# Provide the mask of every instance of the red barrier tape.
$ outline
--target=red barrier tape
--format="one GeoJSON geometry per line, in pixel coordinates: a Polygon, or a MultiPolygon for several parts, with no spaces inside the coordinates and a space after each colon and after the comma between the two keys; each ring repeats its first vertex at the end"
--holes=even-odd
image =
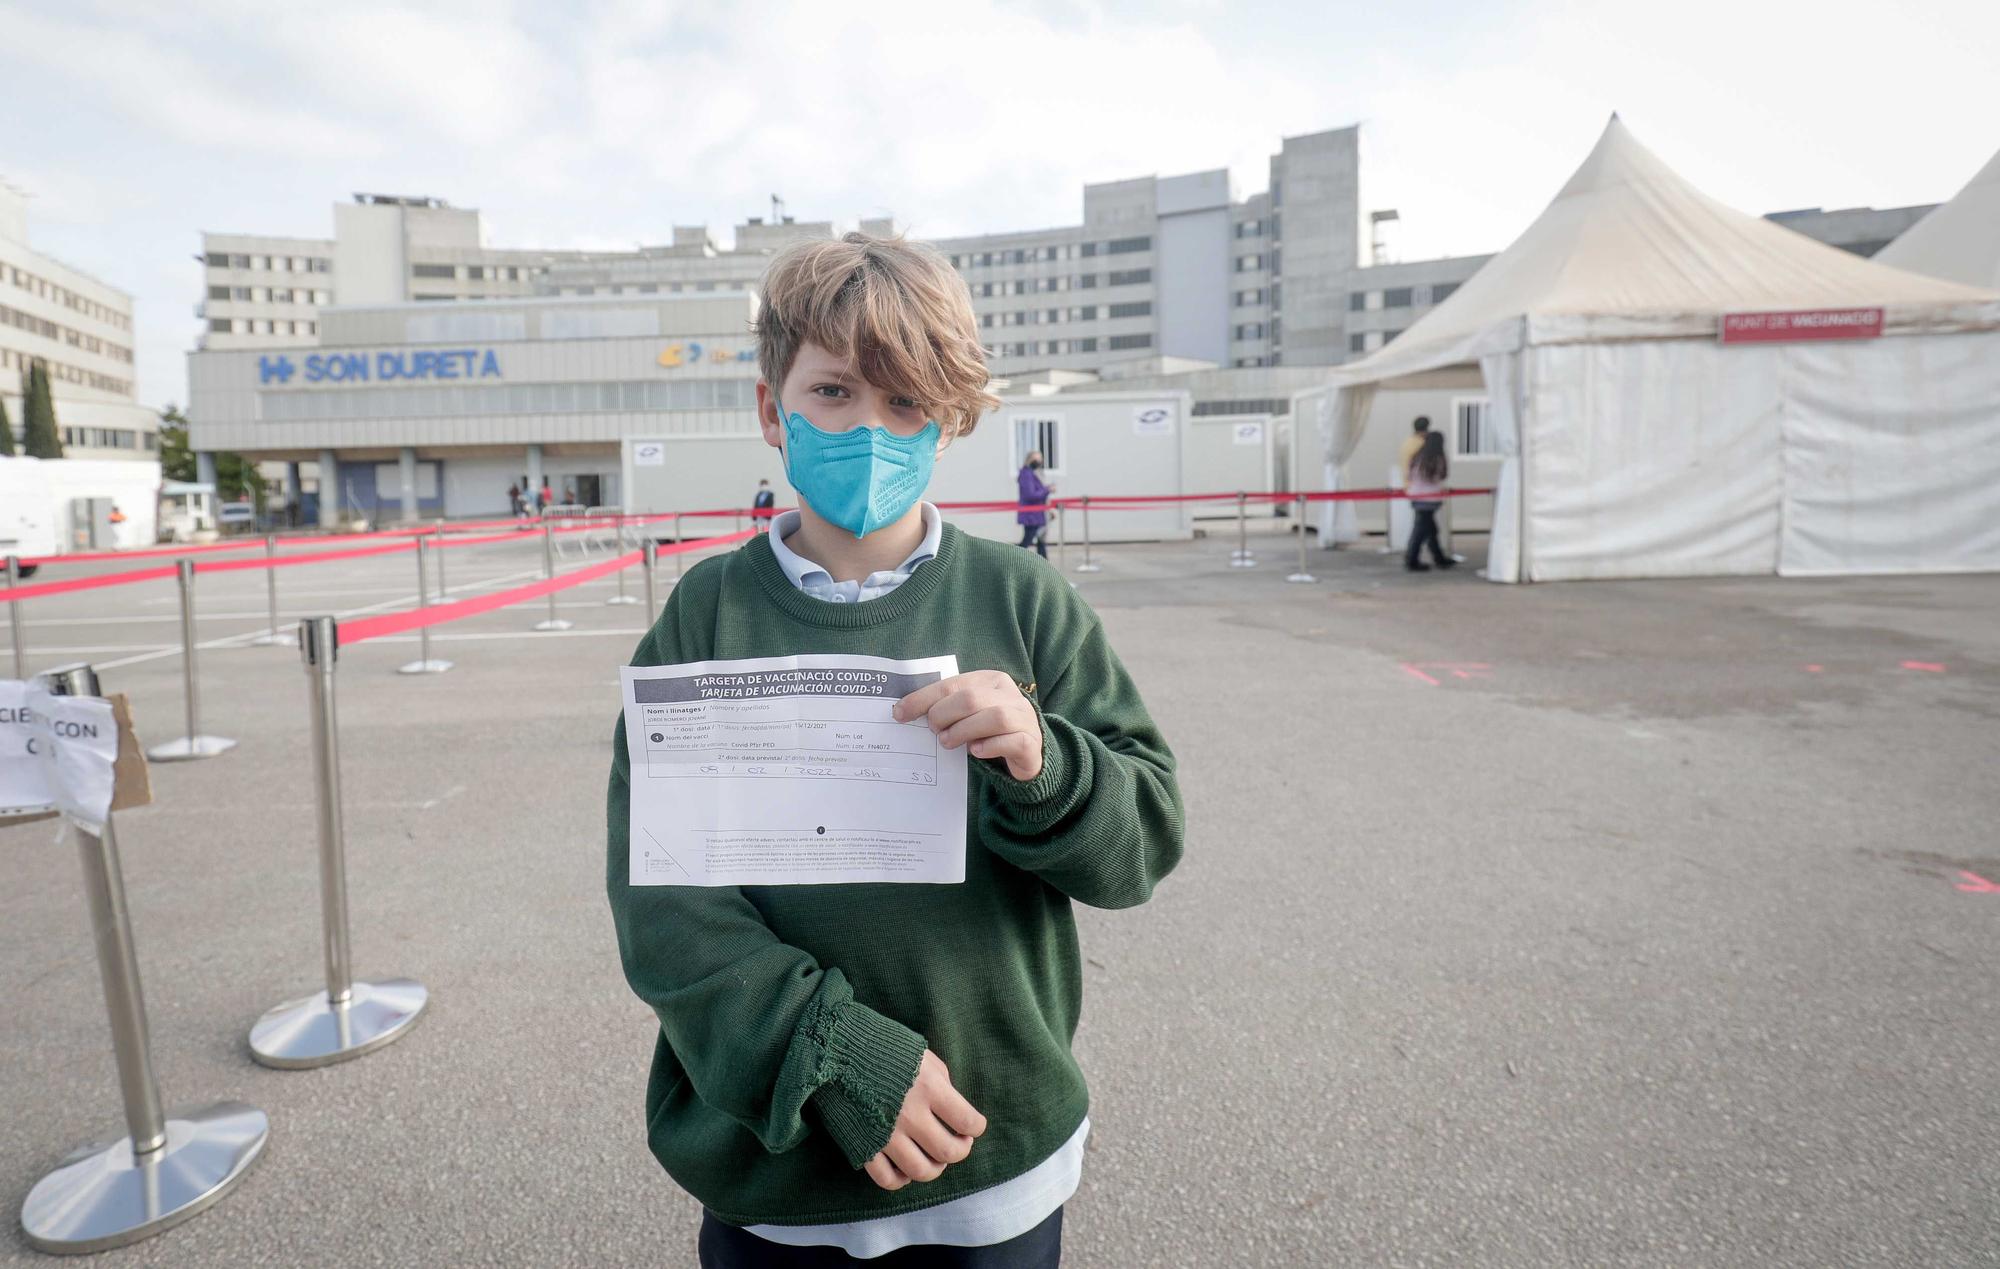
{"type": "Polygon", "coordinates": [[[107,574],[56,582],[35,583],[9,588],[0,588],[0,602],[13,602],[36,597],[147,581],[176,576],[178,571],[178,564],[114,574],[107,574]]]}
{"type": "Polygon", "coordinates": [[[167,557],[199,553],[241,550],[263,545],[261,539],[238,542],[188,545],[128,550],[99,551],[35,557],[22,557],[21,563],[40,565],[167,557]]]}
{"type": "Polygon", "coordinates": [[[361,548],[230,561],[203,562],[195,564],[195,572],[199,574],[328,562],[412,551],[416,548],[414,542],[403,542],[361,548]]]}
{"type": "MultiPolygon", "coordinates": [[[[540,597],[610,574],[642,561],[644,552],[635,550],[599,563],[509,590],[434,606],[386,614],[338,625],[338,645],[344,646],[464,618],[540,597]]],[[[657,555],[702,549],[745,540],[754,535],[754,529],[728,535],[689,541],[655,551],[657,555]]]]}

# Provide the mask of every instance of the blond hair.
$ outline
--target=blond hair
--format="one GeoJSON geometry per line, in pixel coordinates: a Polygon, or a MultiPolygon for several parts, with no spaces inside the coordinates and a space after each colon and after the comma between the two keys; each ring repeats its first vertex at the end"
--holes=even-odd
{"type": "Polygon", "coordinates": [[[863,379],[880,389],[913,398],[950,437],[969,433],[983,413],[999,404],[986,389],[989,377],[966,285],[935,248],[896,237],[882,238],[855,232],[834,241],[818,240],[799,243],[780,251],[765,273],[760,311],[755,323],[761,375],[775,389],[781,389],[800,349],[809,341],[844,359],[863,379]]]}

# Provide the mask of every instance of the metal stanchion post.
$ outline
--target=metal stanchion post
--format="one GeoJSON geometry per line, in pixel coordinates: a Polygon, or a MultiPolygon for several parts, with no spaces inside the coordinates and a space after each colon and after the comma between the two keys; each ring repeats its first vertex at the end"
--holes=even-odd
{"type": "MultiPolygon", "coordinates": [[[[572,623],[557,616],[555,592],[551,591],[548,597],[548,618],[533,625],[533,630],[546,632],[566,630],[572,627],[572,623]]],[[[544,527],[544,553],[545,579],[554,579],[554,562],[553,528],[545,522],[544,527]]]]}
{"type": "Polygon", "coordinates": [[[154,761],[180,761],[209,758],[220,755],[236,745],[233,739],[202,735],[199,730],[197,657],[193,590],[194,563],[184,558],[177,562],[181,606],[186,734],[182,738],[152,747],[146,755],[154,761]]]}
{"type": "MultiPolygon", "coordinates": [[[[74,1152],[33,1187],[20,1210],[27,1243],[46,1253],[89,1253],[139,1241],[200,1213],[233,1188],[260,1154],[268,1134],[268,1119],[262,1111],[232,1100],[164,1113],[151,1058],[148,1026],[113,824],[110,815],[96,833],[72,820],[79,847],[128,1130],[121,1139],[90,1144],[74,1152]]],[[[61,695],[98,696],[97,677],[89,665],[76,665],[43,676],[51,689],[61,695]]]]}
{"type": "MultiPolygon", "coordinates": [[[[431,658],[429,625],[419,626],[420,656],[418,660],[398,667],[398,674],[419,674],[442,673],[452,668],[453,662],[431,658]]],[[[427,561],[428,542],[422,536],[415,539],[418,580],[417,607],[420,611],[428,607],[427,589],[429,569],[427,561]]]]}
{"type": "Polygon", "coordinates": [[[1316,578],[1308,572],[1307,559],[1307,500],[1305,494],[1299,493],[1296,497],[1295,529],[1299,536],[1298,570],[1285,578],[1288,583],[1310,584],[1316,582],[1316,578]]]}
{"type": "MultiPolygon", "coordinates": [[[[677,546],[683,542],[682,513],[676,512],[674,516],[674,539],[677,546]]],[[[674,577],[676,584],[681,579],[683,571],[683,552],[677,551],[674,556],[675,564],[675,573],[674,577]]]]}
{"type": "MultiPolygon", "coordinates": [[[[25,679],[25,652],[22,627],[19,616],[18,601],[10,600],[8,606],[14,678],[25,679]]],[[[19,562],[17,556],[11,554],[6,557],[5,566],[7,586],[11,589],[20,585],[19,562]]]]}
{"type": "Polygon", "coordinates": [[[445,521],[440,519],[435,522],[433,545],[436,549],[437,592],[442,602],[449,597],[446,580],[444,552],[445,538],[445,521]]]}
{"type": "Polygon", "coordinates": [[[335,618],[324,616],[301,620],[298,639],[308,679],[320,870],[326,990],[280,1004],[264,1014],[252,1028],[249,1042],[254,1059],[267,1066],[290,1069],[320,1066],[357,1057],[400,1038],[425,1007],[429,995],[422,985],[405,977],[374,982],[355,981],[351,973],[335,691],[338,633],[335,618]]]}
{"type": "MultiPolygon", "coordinates": [[[[641,602],[638,597],[627,595],[624,570],[620,569],[616,571],[617,593],[606,601],[607,605],[629,605],[641,602]]],[[[618,513],[615,543],[615,549],[622,551],[624,544],[624,513],[618,513]]]]}
{"type": "Polygon", "coordinates": [[[1081,502],[1084,562],[1075,570],[1080,573],[1092,573],[1101,571],[1101,566],[1092,561],[1092,544],[1090,528],[1090,495],[1082,495],[1081,502]]]}
{"type": "Polygon", "coordinates": [[[1231,567],[1255,567],[1254,557],[1247,544],[1247,495],[1240,491],[1237,496],[1239,537],[1237,549],[1232,553],[1231,567]]]}
{"type": "Polygon", "coordinates": [[[294,642],[279,632],[276,585],[276,569],[273,563],[276,553],[276,535],[267,534],[265,543],[267,556],[266,578],[269,627],[264,634],[251,641],[255,646],[272,646],[287,645],[294,642]]]}
{"type": "Polygon", "coordinates": [[[644,601],[648,624],[657,618],[658,612],[655,575],[657,556],[657,544],[648,531],[642,542],[642,564],[645,597],[644,601]]]}

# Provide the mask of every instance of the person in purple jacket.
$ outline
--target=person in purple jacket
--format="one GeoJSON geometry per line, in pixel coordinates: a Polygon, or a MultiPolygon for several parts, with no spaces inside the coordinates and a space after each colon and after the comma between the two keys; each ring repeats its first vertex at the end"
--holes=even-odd
{"type": "Polygon", "coordinates": [[[1018,475],[1018,502],[1022,509],[1017,510],[1017,522],[1024,528],[1020,547],[1034,547],[1045,560],[1048,554],[1045,540],[1047,517],[1046,510],[1028,510],[1028,506],[1045,507],[1053,487],[1045,483],[1039,474],[1043,466],[1043,455],[1038,451],[1030,451],[1018,475]]]}

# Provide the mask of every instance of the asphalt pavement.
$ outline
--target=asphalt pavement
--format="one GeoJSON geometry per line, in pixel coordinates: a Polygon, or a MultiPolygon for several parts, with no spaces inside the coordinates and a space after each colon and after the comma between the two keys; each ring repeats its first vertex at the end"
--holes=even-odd
{"type": "MultiPolygon", "coordinates": [[[[1065,1217],[1069,1266],[2000,1264],[2000,832],[2000,577],[1694,580],[1499,587],[1461,569],[1417,576],[1369,548],[1312,553],[1313,585],[1286,584],[1294,547],[1263,533],[1256,569],[1229,568],[1230,538],[1100,550],[1104,572],[1077,577],[1178,753],[1189,816],[1186,861],[1143,908],[1081,914],[1087,997],[1078,1050],[1094,1091],[1085,1178],[1065,1217]]],[[[622,980],[602,888],[604,780],[620,665],[641,633],[640,609],[607,605],[609,580],[559,595],[570,632],[532,633],[542,607],[504,609],[441,629],[432,647],[451,673],[400,677],[415,636],[345,649],[338,700],[355,965],[359,975],[420,978],[434,1003],[408,1037],[362,1060],[311,1072],[266,1071],[248,1058],[247,1029],[265,1008],[319,985],[319,931],[304,676],[296,650],[247,646],[265,611],[260,574],[201,577],[203,729],[240,742],[216,761],[153,767],[156,803],[118,821],[159,1078],[169,1105],[236,1097],[270,1113],[270,1147],[239,1191],[188,1224],[102,1258],[117,1265],[692,1265],[697,1212],[646,1153],[641,1103],[654,1026],[622,980]]],[[[0,1192],[13,1206],[71,1147],[118,1130],[117,1087],[74,847],[43,824],[0,830],[8,884],[0,890],[0,1192]]],[[[26,603],[31,669],[87,658],[133,703],[147,741],[181,732],[176,610],[171,581],[26,603]]],[[[285,570],[283,613],[388,611],[412,599],[407,555],[285,570]]],[[[509,543],[448,561],[456,595],[531,580],[540,551],[509,543]]],[[[9,1228],[0,1262],[48,1264],[9,1228]]]]}

